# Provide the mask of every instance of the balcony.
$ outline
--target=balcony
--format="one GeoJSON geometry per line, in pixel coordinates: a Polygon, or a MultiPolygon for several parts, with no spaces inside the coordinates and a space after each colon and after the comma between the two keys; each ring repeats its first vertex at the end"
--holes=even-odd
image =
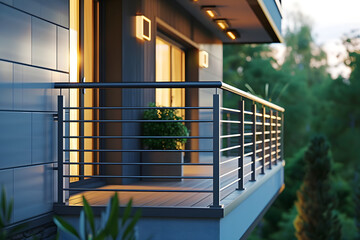
{"type": "Polygon", "coordinates": [[[80,88],[105,89],[113,88],[122,91],[132,91],[140,96],[155,94],[155,89],[185,89],[189,94],[197,93],[201,101],[188,104],[184,107],[150,107],[147,103],[140,106],[130,102],[124,102],[119,106],[81,107],[64,106],[64,96],[58,96],[58,200],[54,207],[57,213],[71,218],[77,213],[82,205],[81,197],[83,194],[99,214],[115,191],[119,192],[120,205],[125,205],[131,198],[135,208],[141,208],[143,217],[139,224],[141,237],[151,236],[151,226],[155,229],[161,224],[168,224],[167,231],[176,230],[176,224],[181,224],[185,240],[188,232],[192,237],[205,232],[196,233],[195,226],[203,230],[204,224],[210,229],[208,239],[219,239],[215,236],[226,239],[238,239],[246,235],[259,217],[263,214],[283,189],[283,129],[284,123],[283,108],[221,82],[173,82],[164,83],[56,83],[54,87],[62,89],[80,88]],[[150,109],[163,109],[175,108],[185,113],[185,119],[171,121],[178,121],[186,125],[190,130],[190,136],[145,136],[140,132],[144,123],[166,123],[166,120],[143,120],[143,111],[150,109]],[[159,139],[183,138],[188,142],[179,150],[160,150],[144,149],[142,139],[159,139]],[[144,162],[143,154],[155,152],[182,153],[186,155],[184,161],[175,161],[170,157],[154,162],[144,162]],[[69,135],[69,125],[74,124],[88,124],[97,127],[99,134],[87,135],[69,135]],[[100,119],[68,119],[70,111],[97,111],[100,119]],[[91,161],[72,161],[69,153],[77,153],[83,156],[87,153],[93,153],[97,160],[91,161]],[[78,148],[71,148],[69,143],[70,139],[97,141],[96,147],[89,148],[87,144],[80,144],[78,148]],[[71,166],[75,166],[79,169],[77,174],[71,173],[71,166]],[[83,169],[87,166],[92,166],[92,175],[83,169]],[[161,223],[154,219],[161,217],[165,220],[161,223]],[[80,180],[71,184],[70,179],[75,179],[80,180]],[[230,105],[225,99],[231,99],[230,105]]]}

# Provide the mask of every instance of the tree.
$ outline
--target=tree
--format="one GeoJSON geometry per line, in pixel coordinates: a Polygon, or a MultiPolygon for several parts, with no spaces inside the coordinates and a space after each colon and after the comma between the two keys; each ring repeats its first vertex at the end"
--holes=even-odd
{"type": "Polygon", "coordinates": [[[329,145],[324,137],[318,136],[312,139],[309,147],[305,154],[304,159],[306,166],[306,170],[303,184],[297,194],[298,199],[296,203],[298,214],[294,222],[297,239],[306,240],[314,239],[318,240],[341,239],[341,226],[335,209],[336,199],[332,191],[330,182],[332,166],[332,162],[329,153],[329,145]]]}

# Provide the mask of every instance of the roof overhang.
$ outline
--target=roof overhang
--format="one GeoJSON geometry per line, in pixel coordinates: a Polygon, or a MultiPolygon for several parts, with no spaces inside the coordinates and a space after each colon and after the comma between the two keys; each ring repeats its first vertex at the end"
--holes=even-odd
{"type": "Polygon", "coordinates": [[[282,10],[279,0],[175,0],[181,5],[194,17],[205,26],[223,42],[226,43],[266,43],[283,42],[281,31],[282,10]],[[225,19],[228,24],[228,28],[238,34],[238,37],[234,40],[229,37],[217,24],[215,19],[225,19]],[[205,8],[214,8],[217,14],[218,15],[212,18],[206,14],[205,8]]]}

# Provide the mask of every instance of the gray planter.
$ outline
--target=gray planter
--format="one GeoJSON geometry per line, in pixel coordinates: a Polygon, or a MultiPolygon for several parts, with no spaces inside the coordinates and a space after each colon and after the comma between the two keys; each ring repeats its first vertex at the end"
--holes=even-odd
{"type": "MultiPolygon", "coordinates": [[[[183,163],[184,156],[182,152],[142,152],[141,158],[143,163],[183,163]]],[[[141,170],[142,176],[177,176],[181,177],[183,173],[183,165],[142,165],[141,170]]],[[[181,178],[166,178],[162,179],[156,178],[143,178],[142,181],[181,181],[181,178]]]]}

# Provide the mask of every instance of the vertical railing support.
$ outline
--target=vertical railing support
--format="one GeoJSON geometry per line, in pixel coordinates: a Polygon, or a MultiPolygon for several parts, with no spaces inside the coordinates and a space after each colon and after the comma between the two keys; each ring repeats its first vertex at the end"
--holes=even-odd
{"type": "Polygon", "coordinates": [[[265,136],[266,124],[265,126],[266,117],[265,119],[266,109],[264,105],[262,107],[262,160],[261,162],[262,166],[261,170],[261,174],[265,174],[265,136]]]}
{"type": "Polygon", "coordinates": [[[244,117],[245,101],[243,100],[242,99],[239,103],[239,111],[240,109],[239,118],[240,123],[239,126],[239,131],[240,135],[239,139],[239,143],[240,147],[239,150],[238,169],[239,167],[238,174],[238,180],[239,178],[238,185],[238,190],[244,190],[244,131],[245,127],[244,122],[244,117]]]}
{"type": "Polygon", "coordinates": [[[276,116],[275,114],[276,119],[275,124],[275,145],[276,143],[275,150],[275,165],[277,165],[278,161],[278,155],[279,157],[278,151],[279,147],[278,134],[278,111],[276,111],[276,116]]]}
{"type": "Polygon", "coordinates": [[[63,194],[63,116],[63,108],[64,100],[62,95],[59,95],[58,98],[58,201],[59,205],[64,203],[63,194]]]}
{"type": "Polygon", "coordinates": [[[270,125],[269,130],[269,169],[273,168],[272,167],[272,119],[273,113],[271,108],[269,114],[270,115],[269,120],[270,125]]]}
{"type": "Polygon", "coordinates": [[[252,148],[253,153],[252,156],[251,172],[252,171],[251,177],[251,181],[255,181],[256,179],[256,111],[257,113],[256,107],[256,103],[254,102],[252,106],[252,113],[253,111],[252,120],[253,124],[252,129],[252,143],[253,141],[252,148]]]}
{"type": "Polygon", "coordinates": [[[220,204],[220,150],[220,102],[219,95],[214,93],[213,98],[213,204],[211,207],[217,208],[221,207],[220,204]]]}
{"type": "Polygon", "coordinates": [[[284,128],[285,130],[284,125],[284,113],[282,113],[281,120],[281,160],[284,160],[284,128]]]}

